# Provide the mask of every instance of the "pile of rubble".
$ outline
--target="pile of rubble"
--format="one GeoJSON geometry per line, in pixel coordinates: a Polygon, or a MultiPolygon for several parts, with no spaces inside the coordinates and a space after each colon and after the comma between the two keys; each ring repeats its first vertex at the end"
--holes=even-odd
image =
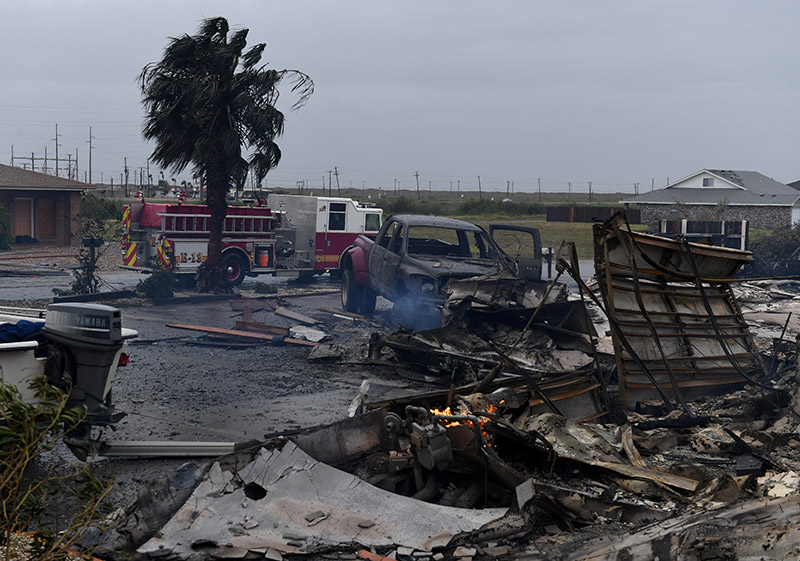
{"type": "MultiPolygon", "coordinates": [[[[168,559],[251,558],[416,559],[695,559],[798,558],[800,551],[800,402],[794,336],[800,329],[790,305],[796,301],[797,283],[739,282],[733,275],[751,258],[749,253],[635,234],[617,217],[596,228],[596,284],[590,288],[579,278],[574,254],[558,263],[580,285],[577,294],[568,294],[565,285],[498,277],[475,278],[450,284],[441,329],[375,334],[359,359],[439,382],[442,390],[387,399],[365,383],[351,411],[361,413],[333,424],[269,440],[256,447],[199,466],[189,465],[167,479],[151,482],[105,549],[136,549],[141,556],[168,559]]],[[[324,353],[316,345],[319,360],[349,360],[337,352],[324,353]]]]}

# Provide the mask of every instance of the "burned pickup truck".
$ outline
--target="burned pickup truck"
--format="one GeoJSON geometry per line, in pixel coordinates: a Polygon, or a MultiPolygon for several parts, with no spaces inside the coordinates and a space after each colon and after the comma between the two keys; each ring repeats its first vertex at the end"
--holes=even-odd
{"type": "Polygon", "coordinates": [[[342,290],[342,305],[344,310],[369,314],[374,311],[377,294],[392,301],[397,323],[413,330],[427,329],[441,324],[439,308],[444,300],[443,289],[450,281],[495,273],[537,280],[541,278],[541,244],[538,229],[515,226],[492,225],[489,232],[478,226],[464,221],[449,218],[411,215],[396,215],[387,220],[374,240],[362,235],[357,238],[354,245],[346,251],[343,259],[342,290]],[[504,251],[496,238],[502,236],[508,238],[502,246],[512,248],[509,252],[504,251]]]}

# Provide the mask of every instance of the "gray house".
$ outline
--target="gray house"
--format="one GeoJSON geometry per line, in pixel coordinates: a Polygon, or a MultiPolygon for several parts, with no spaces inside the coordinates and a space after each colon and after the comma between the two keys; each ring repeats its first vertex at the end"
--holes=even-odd
{"type": "Polygon", "coordinates": [[[655,228],[660,220],[733,221],[748,220],[751,227],[772,229],[791,226],[800,221],[800,190],[774,180],[757,172],[749,171],[717,170],[705,169],[660,189],[648,192],[620,201],[624,204],[634,204],[641,212],[641,222],[655,228]]]}

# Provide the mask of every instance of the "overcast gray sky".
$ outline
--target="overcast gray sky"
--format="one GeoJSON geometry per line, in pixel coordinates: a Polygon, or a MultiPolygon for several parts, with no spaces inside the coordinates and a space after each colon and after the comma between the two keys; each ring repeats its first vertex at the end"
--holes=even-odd
{"type": "Polygon", "coordinates": [[[59,124],[59,157],[78,151],[80,180],[88,169],[89,126],[93,133],[92,178],[119,181],[125,156],[132,171],[144,166],[152,148],[141,139],[142,108],[136,78],[144,65],[160,59],[169,37],[195,33],[203,17],[224,16],[233,28],[249,28],[249,44],[267,43],[265,59],[275,69],[299,69],[313,77],[317,91],[302,109],[291,113],[290,83],[283,84],[279,106],[287,115],[281,164],[267,177],[267,186],[294,186],[300,179],[318,187],[337,166],[342,187],[412,187],[418,170],[421,187],[476,189],[479,174],[485,189],[505,190],[509,180],[517,191],[536,191],[539,177],[544,191],[588,190],[632,192],[636,182],[642,192],[706,168],[753,170],[787,183],[800,179],[800,3],[795,0],[614,0],[534,1],[416,0],[1,0],[0,162],[10,163],[12,144],[16,155],[55,156],[55,124],[59,124]]]}

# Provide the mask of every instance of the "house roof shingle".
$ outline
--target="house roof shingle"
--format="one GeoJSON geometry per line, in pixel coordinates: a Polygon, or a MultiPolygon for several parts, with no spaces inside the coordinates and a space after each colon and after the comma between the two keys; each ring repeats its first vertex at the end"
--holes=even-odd
{"type": "Polygon", "coordinates": [[[723,170],[706,169],[662,189],[644,193],[619,202],[624,203],[673,204],[677,201],[689,204],[714,204],[723,200],[732,205],[765,206],[793,206],[800,198],[800,191],[757,172],[747,171],[723,170]],[[703,172],[708,172],[730,183],[730,188],[717,188],[709,189],[679,187],[682,182],[703,172]]]}
{"type": "Polygon", "coordinates": [[[44,190],[59,190],[80,191],[94,188],[89,184],[65,178],[53,176],[16,167],[0,164],[0,189],[21,189],[44,190]]]}

